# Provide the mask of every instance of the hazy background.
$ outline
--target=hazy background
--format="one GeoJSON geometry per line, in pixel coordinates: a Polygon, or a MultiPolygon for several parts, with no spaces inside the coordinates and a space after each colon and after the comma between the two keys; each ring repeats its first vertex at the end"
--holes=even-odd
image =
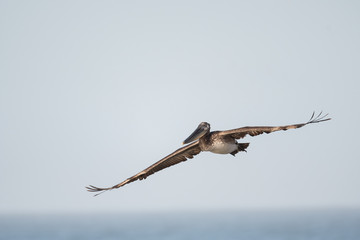
{"type": "Polygon", "coordinates": [[[247,209],[360,207],[359,101],[360,57],[360,3],[355,1],[0,1],[0,213],[100,212],[105,211],[228,210],[247,209]],[[251,142],[247,153],[240,153],[236,156],[202,153],[195,158],[122,188],[95,198],[83,188],[90,184],[102,187],[112,186],[140,171],[180,147],[182,142],[202,120],[210,122],[213,130],[222,130],[251,125],[273,125],[306,122],[314,110],[330,113],[332,121],[306,127],[301,129],[244,139],[251,142]]]}

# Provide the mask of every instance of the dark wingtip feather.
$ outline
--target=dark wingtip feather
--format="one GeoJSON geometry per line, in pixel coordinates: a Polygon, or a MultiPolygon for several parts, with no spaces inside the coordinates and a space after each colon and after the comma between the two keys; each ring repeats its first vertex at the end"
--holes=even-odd
{"type": "Polygon", "coordinates": [[[88,190],[86,191],[93,192],[100,192],[96,194],[93,196],[97,196],[105,192],[106,191],[110,190],[110,188],[102,188],[96,187],[92,185],[91,185],[84,187],[88,190]]]}
{"type": "Polygon", "coordinates": [[[315,113],[314,111],[310,119],[307,123],[307,124],[312,123],[317,123],[327,121],[332,119],[330,118],[325,118],[329,115],[327,114],[323,115],[323,114],[322,110],[318,115],[317,114],[315,118],[314,115],[315,117],[315,113]]]}

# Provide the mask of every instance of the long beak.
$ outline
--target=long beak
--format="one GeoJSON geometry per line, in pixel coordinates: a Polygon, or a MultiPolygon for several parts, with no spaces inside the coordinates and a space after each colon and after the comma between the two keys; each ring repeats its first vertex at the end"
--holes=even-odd
{"type": "Polygon", "coordinates": [[[207,133],[207,129],[205,129],[201,126],[197,126],[199,127],[187,138],[183,141],[183,145],[186,144],[187,144],[196,140],[200,138],[207,133]]]}

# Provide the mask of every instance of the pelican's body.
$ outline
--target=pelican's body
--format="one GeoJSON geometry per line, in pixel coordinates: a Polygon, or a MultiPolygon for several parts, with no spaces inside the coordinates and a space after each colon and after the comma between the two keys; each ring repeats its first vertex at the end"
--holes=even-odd
{"type": "Polygon", "coordinates": [[[225,136],[220,136],[218,131],[214,132],[212,132],[207,135],[204,136],[199,139],[199,145],[201,150],[204,151],[209,151],[213,153],[222,154],[229,154],[236,152],[238,149],[238,145],[237,141],[233,138],[225,136]]]}
{"type": "Polygon", "coordinates": [[[202,152],[203,151],[208,151],[213,153],[222,154],[230,154],[235,155],[239,150],[239,145],[246,144],[248,145],[248,143],[239,143],[233,138],[229,136],[221,136],[219,131],[215,131],[207,134],[203,136],[199,139],[199,146],[202,152]]]}
{"type": "Polygon", "coordinates": [[[155,163],[142,171],[118,184],[108,188],[100,188],[92,186],[87,187],[88,191],[93,192],[100,192],[99,194],[105,191],[115,189],[137,180],[145,179],[156,172],[191,158],[203,151],[208,151],[219,154],[230,154],[234,156],[241,151],[245,151],[245,152],[250,143],[238,143],[236,139],[241,139],[248,135],[252,136],[256,136],[263,133],[269,133],[281,130],[296,129],[304,126],[308,124],[317,123],[329,120],[331,118],[324,118],[328,115],[322,116],[321,113],[314,118],[314,113],[308,122],[304,123],[274,127],[270,126],[246,127],[224,131],[216,131],[210,132],[210,124],[206,122],[201,122],[197,128],[183,143],[187,145],[179,149],[155,163]]]}

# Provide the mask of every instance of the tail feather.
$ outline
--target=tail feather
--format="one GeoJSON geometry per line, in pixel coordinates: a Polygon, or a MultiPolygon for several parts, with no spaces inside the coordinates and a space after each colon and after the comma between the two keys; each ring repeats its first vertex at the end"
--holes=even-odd
{"type": "Polygon", "coordinates": [[[237,143],[238,149],[236,151],[229,153],[232,154],[234,157],[239,151],[243,151],[247,152],[246,149],[249,145],[251,143],[237,143]]]}
{"type": "Polygon", "coordinates": [[[238,151],[245,151],[246,153],[246,148],[248,147],[250,143],[238,143],[238,151]]]}

